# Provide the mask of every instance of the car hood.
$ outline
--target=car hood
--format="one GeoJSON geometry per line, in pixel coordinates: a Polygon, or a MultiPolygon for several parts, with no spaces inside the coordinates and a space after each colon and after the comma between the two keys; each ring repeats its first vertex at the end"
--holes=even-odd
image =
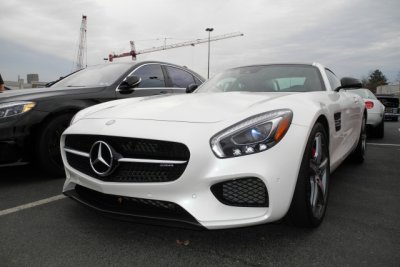
{"type": "Polygon", "coordinates": [[[88,93],[96,92],[104,88],[102,87],[92,88],[84,87],[74,87],[72,88],[68,87],[58,88],[47,87],[49,88],[44,88],[22,89],[18,89],[5,91],[0,94],[0,102],[21,101],[26,101],[42,99],[57,96],[69,94],[73,94],[88,93]]]}
{"type": "Polygon", "coordinates": [[[208,123],[221,121],[237,115],[259,105],[264,104],[275,99],[289,95],[294,93],[259,93],[237,92],[230,92],[228,93],[198,93],[182,95],[172,95],[149,97],[120,102],[116,101],[111,106],[111,103],[104,108],[96,112],[90,112],[84,117],[94,119],[103,119],[107,118],[168,121],[208,123]]]}

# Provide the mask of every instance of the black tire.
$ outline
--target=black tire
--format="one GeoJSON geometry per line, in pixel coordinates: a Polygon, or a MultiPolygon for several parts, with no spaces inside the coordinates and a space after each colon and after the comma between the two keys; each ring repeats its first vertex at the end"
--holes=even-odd
{"type": "Polygon", "coordinates": [[[394,121],[398,121],[398,117],[397,116],[393,118],[394,121]]]}
{"type": "Polygon", "coordinates": [[[360,134],[356,149],[353,151],[349,158],[353,163],[355,163],[360,164],[364,162],[366,150],[366,140],[367,136],[366,131],[366,121],[365,116],[363,116],[360,134]]]}
{"type": "Polygon", "coordinates": [[[382,120],[376,128],[373,128],[373,137],[378,138],[383,138],[384,136],[384,121],[382,118],[382,120]]]}
{"type": "Polygon", "coordinates": [[[329,146],[326,130],[321,123],[316,123],[312,130],[306,146],[302,161],[291,205],[288,214],[288,219],[297,226],[314,228],[319,226],[325,215],[327,205],[329,189],[330,169],[329,146]]]}
{"type": "Polygon", "coordinates": [[[46,172],[57,177],[64,177],[65,175],[64,169],[61,157],[60,148],[60,137],[64,130],[68,127],[73,116],[71,113],[67,113],[54,117],[45,124],[43,126],[38,133],[37,138],[35,149],[36,161],[41,169],[46,172]]]}

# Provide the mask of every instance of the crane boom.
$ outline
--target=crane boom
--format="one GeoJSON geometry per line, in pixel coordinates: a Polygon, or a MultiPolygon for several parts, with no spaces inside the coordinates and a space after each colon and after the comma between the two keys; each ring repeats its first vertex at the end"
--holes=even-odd
{"type": "Polygon", "coordinates": [[[131,51],[120,54],[110,54],[109,57],[109,61],[112,62],[114,58],[118,58],[128,56],[132,56],[132,60],[135,60],[137,55],[147,53],[171,49],[188,46],[195,46],[195,45],[204,43],[226,39],[236,37],[242,36],[245,34],[238,32],[234,32],[236,33],[232,33],[211,37],[209,40],[208,38],[198,39],[167,45],[156,47],[145,49],[138,51],[135,50],[134,42],[130,40],[131,47],[131,51]]]}

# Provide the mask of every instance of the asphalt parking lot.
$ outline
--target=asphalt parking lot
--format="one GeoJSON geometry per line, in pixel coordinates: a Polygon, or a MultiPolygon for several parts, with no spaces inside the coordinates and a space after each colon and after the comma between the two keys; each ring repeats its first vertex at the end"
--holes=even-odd
{"type": "Polygon", "coordinates": [[[263,266],[275,265],[284,266],[340,266],[344,265],[359,266],[400,266],[400,122],[385,122],[385,139],[368,139],[367,157],[364,165],[343,164],[331,177],[329,204],[325,220],[319,228],[314,230],[304,229],[278,223],[245,228],[213,231],[200,231],[138,224],[110,219],[102,216],[60,195],[64,179],[47,176],[29,166],[0,168],[0,266],[263,266]]]}

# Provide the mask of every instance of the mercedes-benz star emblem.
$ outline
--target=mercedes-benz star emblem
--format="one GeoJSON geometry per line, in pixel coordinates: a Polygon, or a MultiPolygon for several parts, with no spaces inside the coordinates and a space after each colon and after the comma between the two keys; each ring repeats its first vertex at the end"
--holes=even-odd
{"type": "Polygon", "coordinates": [[[96,141],[92,146],[90,152],[90,164],[92,168],[95,173],[101,176],[106,176],[112,173],[112,172],[115,168],[114,159],[114,155],[112,150],[110,146],[106,143],[102,141],[96,141]]]}

